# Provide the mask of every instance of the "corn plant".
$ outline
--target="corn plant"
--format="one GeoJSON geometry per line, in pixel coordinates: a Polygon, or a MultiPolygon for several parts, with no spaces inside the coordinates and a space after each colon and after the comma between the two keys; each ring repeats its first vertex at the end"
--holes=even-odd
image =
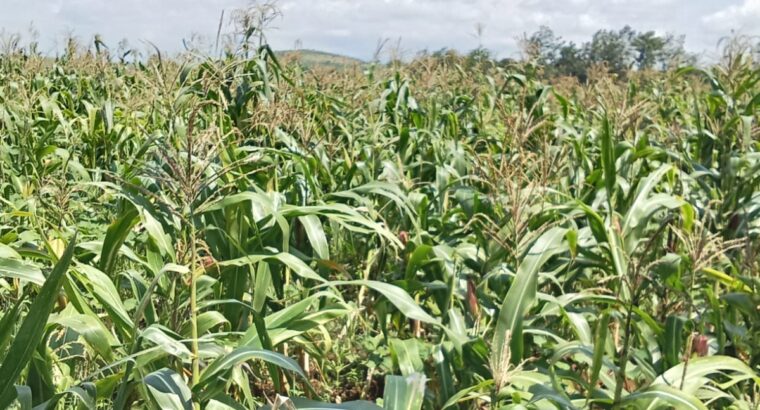
{"type": "Polygon", "coordinates": [[[250,28],[241,32],[240,50],[229,48],[219,57],[149,55],[142,59],[110,58],[99,38],[93,51],[70,46],[67,53],[53,60],[25,47],[0,57],[0,407],[37,408],[341,408],[345,409],[756,408],[760,403],[760,277],[758,273],[760,210],[757,112],[760,72],[745,52],[711,67],[632,75],[625,80],[604,76],[570,86],[545,81],[531,62],[499,67],[484,60],[475,68],[455,58],[422,57],[409,63],[325,70],[282,61],[250,28]]]}

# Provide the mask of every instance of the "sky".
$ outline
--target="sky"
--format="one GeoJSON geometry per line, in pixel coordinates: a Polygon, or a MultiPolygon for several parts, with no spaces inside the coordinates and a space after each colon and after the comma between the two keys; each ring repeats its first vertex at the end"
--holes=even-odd
{"type": "MultiPolygon", "coordinates": [[[[734,32],[749,36],[760,35],[760,0],[278,0],[277,5],[283,15],[272,23],[266,32],[269,43],[276,49],[292,49],[297,45],[305,49],[316,49],[366,59],[372,58],[380,40],[388,39],[386,49],[400,50],[403,55],[413,55],[416,51],[446,48],[467,51],[479,46],[486,47],[500,57],[515,57],[519,54],[518,38],[546,24],[565,39],[579,43],[588,40],[597,29],[618,29],[628,24],[637,30],[686,35],[686,49],[708,57],[716,55],[718,41],[734,32]]],[[[100,34],[106,44],[114,46],[124,37],[133,45],[147,47],[146,40],[169,52],[182,51],[182,40],[194,34],[209,39],[214,38],[222,9],[228,12],[249,5],[250,0],[0,0],[0,29],[6,33],[19,33],[26,39],[30,38],[30,27],[34,27],[43,52],[54,54],[61,46],[66,35],[72,34],[83,41],[89,41],[94,34],[100,34]]]]}

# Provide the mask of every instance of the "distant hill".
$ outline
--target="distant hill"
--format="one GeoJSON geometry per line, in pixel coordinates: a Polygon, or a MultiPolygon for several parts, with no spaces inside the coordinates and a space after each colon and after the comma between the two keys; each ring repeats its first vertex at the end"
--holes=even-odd
{"type": "Polygon", "coordinates": [[[286,60],[293,59],[297,60],[306,67],[346,68],[357,65],[362,66],[367,62],[355,58],[337,54],[314,50],[283,50],[275,52],[280,59],[286,60]]]}

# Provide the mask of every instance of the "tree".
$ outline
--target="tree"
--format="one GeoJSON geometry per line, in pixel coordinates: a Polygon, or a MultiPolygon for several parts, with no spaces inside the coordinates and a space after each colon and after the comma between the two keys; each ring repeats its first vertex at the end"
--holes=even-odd
{"type": "Polygon", "coordinates": [[[627,26],[617,32],[610,30],[600,30],[595,33],[589,43],[584,44],[584,50],[589,62],[593,64],[606,63],[610,71],[619,75],[624,74],[630,66],[632,62],[632,50],[630,44],[630,40],[635,34],[631,28],[627,26]]]}
{"type": "Polygon", "coordinates": [[[538,31],[534,32],[531,36],[523,38],[523,49],[529,59],[533,60],[541,65],[547,66],[553,64],[558,57],[560,50],[564,44],[561,38],[556,36],[552,30],[547,26],[541,26],[538,31]]]}
{"type": "Polygon", "coordinates": [[[684,36],[664,35],[657,35],[654,31],[638,32],[628,25],[617,31],[611,30],[600,30],[595,33],[590,41],[577,45],[572,42],[567,42],[557,35],[547,26],[541,26],[539,30],[528,36],[523,37],[522,44],[524,52],[528,59],[542,66],[547,76],[575,76],[581,81],[586,81],[588,68],[593,64],[605,63],[611,73],[623,75],[634,67],[639,70],[654,69],[665,69],[686,64],[693,64],[696,58],[684,50],[684,36]]]}
{"type": "Polygon", "coordinates": [[[696,64],[697,60],[696,55],[687,52],[684,47],[685,37],[682,35],[678,36],[671,34],[667,34],[665,38],[665,44],[661,58],[660,64],[660,68],[663,69],[685,65],[691,65],[696,64]]]}
{"type": "Polygon", "coordinates": [[[631,45],[635,52],[635,59],[638,69],[642,70],[653,68],[658,62],[662,62],[663,57],[665,54],[665,47],[667,44],[667,39],[657,36],[652,30],[644,33],[640,33],[633,38],[631,45]]]}
{"type": "Polygon", "coordinates": [[[487,48],[479,47],[472,50],[467,54],[466,58],[466,62],[468,67],[482,67],[488,62],[492,61],[492,57],[490,52],[487,48]]]}
{"type": "Polygon", "coordinates": [[[586,61],[581,49],[571,42],[566,42],[560,37],[556,36],[552,30],[546,26],[541,26],[538,30],[530,36],[524,38],[523,43],[524,51],[528,57],[530,59],[543,67],[547,75],[552,76],[573,76],[578,77],[581,81],[585,81],[586,75],[586,61]]]}
{"type": "Polygon", "coordinates": [[[565,76],[573,76],[577,78],[582,82],[586,80],[587,76],[587,68],[588,64],[582,51],[575,43],[572,42],[565,44],[559,49],[559,54],[554,64],[553,69],[556,75],[565,76]]]}

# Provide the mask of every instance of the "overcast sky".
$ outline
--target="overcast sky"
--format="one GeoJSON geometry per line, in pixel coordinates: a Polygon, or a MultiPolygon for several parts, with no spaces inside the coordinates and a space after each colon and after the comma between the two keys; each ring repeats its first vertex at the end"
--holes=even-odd
{"type": "MultiPolygon", "coordinates": [[[[389,38],[394,45],[400,37],[401,49],[410,54],[421,49],[435,50],[445,47],[467,51],[481,44],[503,58],[517,54],[516,39],[523,33],[533,32],[541,25],[547,25],[564,38],[578,42],[586,41],[599,28],[617,29],[627,24],[640,31],[648,30],[685,35],[687,50],[715,55],[717,40],[735,31],[745,35],[760,35],[760,0],[281,0],[277,3],[283,14],[268,32],[269,43],[276,49],[291,49],[298,40],[302,47],[339,53],[365,59],[372,57],[379,39],[389,38]],[[480,41],[475,34],[478,23],[484,28],[480,41]]],[[[53,53],[66,33],[73,33],[82,40],[89,40],[95,32],[101,34],[107,44],[115,46],[121,38],[126,38],[134,45],[141,45],[140,40],[147,40],[168,51],[182,50],[182,40],[194,33],[213,39],[221,12],[250,4],[248,0],[0,0],[0,27],[7,32],[27,33],[31,22],[39,34],[39,41],[44,51],[53,53]]]]}

